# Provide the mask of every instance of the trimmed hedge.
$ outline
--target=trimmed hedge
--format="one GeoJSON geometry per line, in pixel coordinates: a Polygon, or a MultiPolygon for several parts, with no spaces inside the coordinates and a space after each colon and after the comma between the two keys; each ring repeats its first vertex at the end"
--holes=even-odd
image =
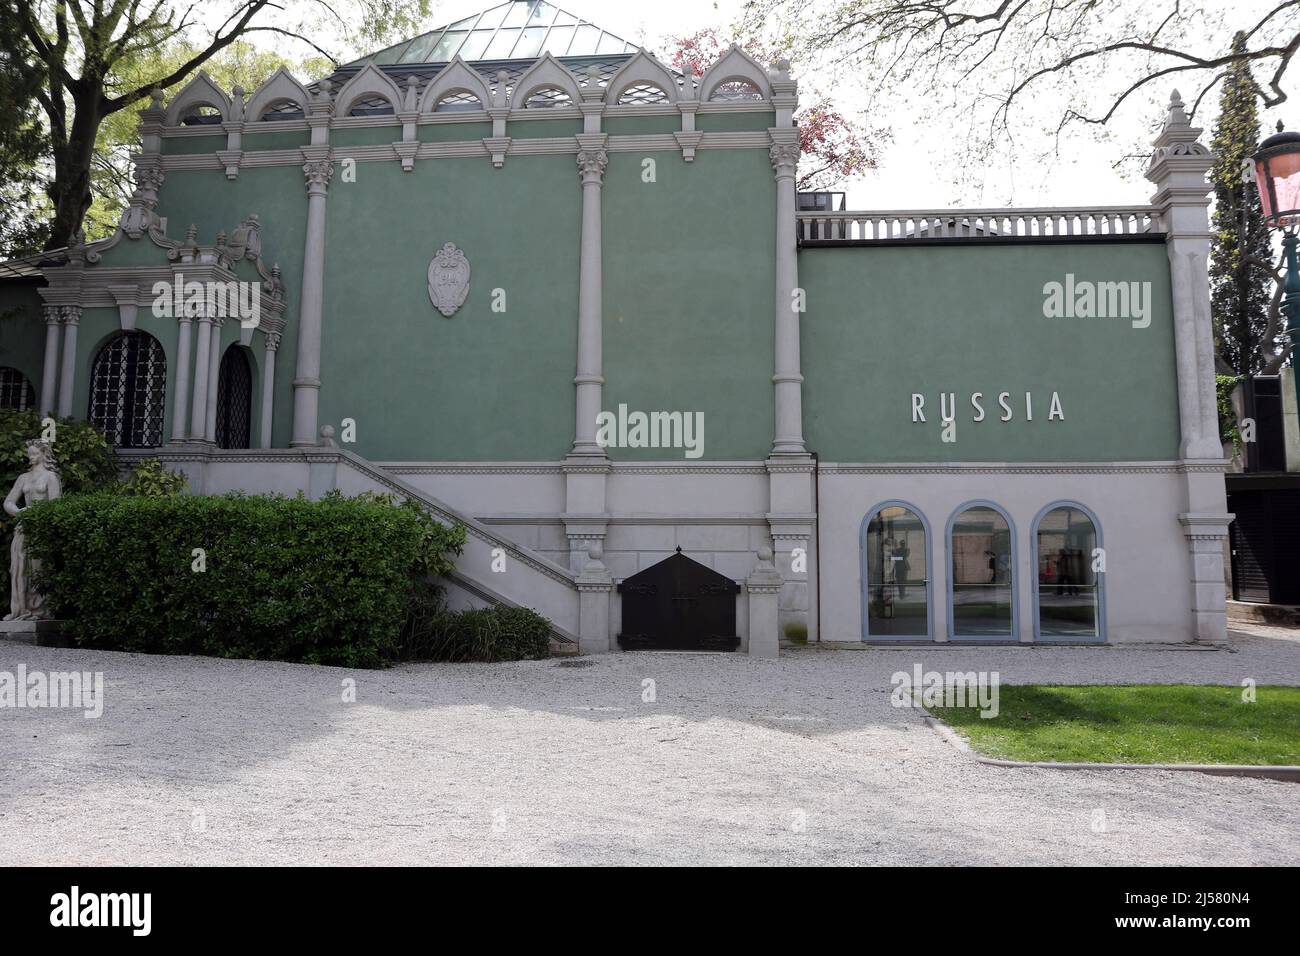
{"type": "Polygon", "coordinates": [[[399,656],[406,661],[495,662],[546,658],[549,654],[551,624],[546,618],[531,609],[500,606],[451,612],[446,610],[442,602],[440,589],[421,587],[413,596],[408,617],[402,631],[399,656]]]}
{"type": "Polygon", "coordinates": [[[203,496],[129,497],[99,493],[40,503],[22,516],[32,554],[43,562],[39,580],[53,614],[68,621],[72,636],[81,646],[128,651],[282,660],[372,668],[395,656],[418,576],[451,566],[446,551],[459,552],[465,529],[445,528],[417,507],[394,507],[391,497],[370,495],[348,499],[334,494],[318,502],[279,496],[203,496]],[[194,551],[203,548],[203,571],[194,551]]]}

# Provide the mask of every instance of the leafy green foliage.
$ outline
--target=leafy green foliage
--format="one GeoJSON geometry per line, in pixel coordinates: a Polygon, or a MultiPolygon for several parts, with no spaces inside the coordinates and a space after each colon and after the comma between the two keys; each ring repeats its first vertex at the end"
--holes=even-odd
{"type": "Polygon", "coordinates": [[[453,662],[494,662],[544,658],[548,656],[551,625],[546,618],[530,609],[500,606],[451,612],[445,609],[439,591],[425,586],[417,590],[410,605],[410,612],[402,632],[399,655],[401,659],[453,662]]]}
{"type": "Polygon", "coordinates": [[[1236,411],[1232,402],[1232,395],[1237,386],[1244,380],[1246,376],[1226,375],[1216,375],[1216,396],[1221,443],[1231,443],[1239,450],[1241,443],[1241,437],[1239,432],[1236,411]]]}
{"type": "MultiPolygon", "coordinates": [[[[446,526],[439,522],[414,500],[389,493],[364,492],[350,500],[400,507],[408,511],[420,530],[420,545],[413,571],[419,579],[445,577],[454,567],[454,558],[462,553],[466,538],[466,531],[463,525],[446,526]]],[[[346,500],[338,489],[326,493],[325,500],[346,500]]]]}
{"type": "Polygon", "coordinates": [[[142,652],[195,654],[371,667],[393,657],[421,567],[443,565],[428,550],[456,539],[456,528],[431,537],[420,515],[408,507],[394,507],[383,495],[348,499],[334,494],[314,503],[303,498],[181,495],[142,497],[100,493],[40,503],[24,515],[24,528],[34,555],[43,562],[39,583],[55,616],[68,621],[71,634],[81,646],[142,652]]]}
{"type": "MultiPolygon", "coordinates": [[[[1258,189],[1243,179],[1243,165],[1257,148],[1259,137],[1256,91],[1249,62],[1241,60],[1228,67],[1210,147],[1216,160],[1210,174],[1215,193],[1210,268],[1212,314],[1218,351],[1224,365],[1238,376],[1260,372],[1275,349],[1274,342],[1265,341],[1273,277],[1270,233],[1263,221],[1258,189]]],[[[1245,36],[1239,33],[1234,39],[1234,53],[1244,50],[1245,36]]]]}
{"type": "Polygon", "coordinates": [[[187,480],[184,474],[167,470],[158,458],[149,458],[140,462],[120,487],[121,494],[131,496],[152,498],[167,497],[182,494],[187,486],[187,480]]]}
{"type": "MultiPolygon", "coordinates": [[[[55,437],[52,447],[63,496],[111,488],[117,476],[111,448],[104,436],[86,422],[69,418],[56,420],[55,437]]],[[[41,438],[44,432],[41,415],[35,411],[19,411],[0,409],[0,481],[6,494],[18,476],[29,468],[25,446],[30,440],[41,438]]],[[[0,532],[6,547],[13,530],[14,518],[0,510],[0,532]]]]}

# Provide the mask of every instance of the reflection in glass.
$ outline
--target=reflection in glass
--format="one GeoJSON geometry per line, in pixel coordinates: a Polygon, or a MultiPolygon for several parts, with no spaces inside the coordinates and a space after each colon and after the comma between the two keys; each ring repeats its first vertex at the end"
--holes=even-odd
{"type": "Polygon", "coordinates": [[[449,32],[443,35],[430,55],[429,62],[443,62],[450,61],[468,35],[466,32],[449,32]]]}
{"type": "Polygon", "coordinates": [[[1084,511],[1071,507],[1059,507],[1043,516],[1037,528],[1037,562],[1040,635],[1047,637],[1098,637],[1098,579],[1093,567],[1093,552],[1096,547],[1096,533],[1092,522],[1084,511]]]}
{"type": "Polygon", "coordinates": [[[1013,567],[1010,530],[1006,520],[995,508],[977,506],[964,511],[953,523],[950,551],[951,563],[953,636],[1012,638],[1012,593],[1013,567]]]}
{"type": "Polygon", "coordinates": [[[516,29],[502,29],[495,36],[484,55],[484,59],[502,59],[509,58],[511,52],[520,35],[520,31],[516,29]]]}
{"type": "Polygon", "coordinates": [[[512,56],[516,58],[532,57],[537,55],[541,49],[548,28],[543,27],[531,27],[523,30],[523,36],[514,50],[512,56]]]}
{"type": "Polygon", "coordinates": [[[481,58],[493,35],[492,31],[479,30],[472,33],[458,52],[461,58],[468,61],[481,58]]]}
{"type": "Polygon", "coordinates": [[[866,539],[868,622],[868,637],[915,635],[924,637],[929,633],[928,610],[928,582],[926,578],[926,544],[924,527],[918,516],[904,507],[890,506],[880,509],[868,524],[866,539]]]}

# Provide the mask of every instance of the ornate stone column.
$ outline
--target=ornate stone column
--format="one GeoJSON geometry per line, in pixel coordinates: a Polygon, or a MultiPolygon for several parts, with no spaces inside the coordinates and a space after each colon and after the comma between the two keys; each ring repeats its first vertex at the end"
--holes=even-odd
{"type": "Polygon", "coordinates": [[[76,350],[77,331],[82,311],[80,306],[65,305],[60,307],[60,315],[64,328],[60,382],[59,387],[58,411],[59,417],[69,417],[72,413],[77,355],[76,350]]]}
{"type": "Polygon", "coordinates": [[[776,182],[775,338],[775,373],[773,377],[775,396],[774,441],[771,455],[806,455],[802,426],[799,312],[794,294],[798,286],[797,265],[795,176],[800,149],[797,129],[771,129],[770,134],[774,142],[769,151],[776,182]]]}
{"type": "Polygon", "coordinates": [[[188,408],[192,327],[192,318],[183,312],[178,318],[177,364],[172,419],[172,433],[171,440],[177,442],[186,440],[187,412],[188,408]]]}
{"type": "Polygon", "coordinates": [[[274,382],[275,360],[280,342],[280,333],[266,333],[262,379],[261,421],[259,447],[267,450],[272,447],[274,382]]]}
{"type": "Polygon", "coordinates": [[[57,411],[56,394],[59,372],[59,340],[60,306],[44,305],[44,315],[46,326],[46,336],[41,388],[40,412],[44,415],[57,411]]]}
{"type": "Polygon", "coordinates": [[[602,404],[603,369],[602,318],[602,223],[601,202],[603,175],[608,163],[604,133],[578,136],[581,147],[577,159],[582,185],[582,220],[579,285],[577,367],[575,378],[576,394],[575,438],[572,455],[605,457],[605,451],[596,442],[597,420],[602,404]]]}
{"type": "Polygon", "coordinates": [[[196,356],[194,366],[193,392],[189,435],[192,440],[202,440],[205,434],[207,415],[208,379],[210,362],[212,317],[205,308],[198,321],[196,356]]]}
{"type": "Polygon", "coordinates": [[[1215,369],[1207,266],[1210,243],[1207,173],[1214,160],[1209,150],[1197,140],[1202,130],[1191,126],[1179,93],[1175,90],[1146,175],[1158,188],[1151,200],[1163,219],[1171,281],[1180,422],[1182,433],[1181,454],[1186,486],[1186,511],[1177,516],[1188,544],[1193,638],[1216,643],[1226,640],[1224,545],[1232,515],[1227,513],[1222,447],[1218,435],[1215,369]]]}
{"type": "Polygon", "coordinates": [[[204,441],[215,442],[220,362],[222,357],[221,342],[221,331],[224,324],[224,318],[218,315],[214,315],[210,330],[211,340],[208,361],[206,416],[203,435],[204,441]]]}
{"type": "Polygon", "coordinates": [[[333,170],[328,148],[310,147],[303,150],[306,161],[302,167],[308,192],[308,207],[297,343],[297,359],[293,390],[294,400],[292,446],[314,446],[317,442],[317,432],[323,311],[323,285],[327,194],[333,170]]]}

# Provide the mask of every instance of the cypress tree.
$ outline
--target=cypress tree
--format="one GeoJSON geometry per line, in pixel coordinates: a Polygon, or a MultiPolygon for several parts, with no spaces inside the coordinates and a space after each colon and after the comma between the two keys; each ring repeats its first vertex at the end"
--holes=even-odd
{"type": "MultiPolygon", "coordinates": [[[[1260,200],[1252,176],[1249,185],[1243,180],[1243,167],[1259,143],[1257,92],[1248,61],[1242,60],[1231,65],[1222,89],[1219,114],[1215,122],[1211,145],[1216,160],[1210,174],[1215,195],[1209,272],[1216,343],[1220,360],[1236,376],[1259,372],[1273,350],[1273,343],[1263,343],[1273,280],[1271,236],[1263,221],[1260,200]]],[[[1233,52],[1245,51],[1245,35],[1239,32],[1234,38],[1233,52]]]]}

